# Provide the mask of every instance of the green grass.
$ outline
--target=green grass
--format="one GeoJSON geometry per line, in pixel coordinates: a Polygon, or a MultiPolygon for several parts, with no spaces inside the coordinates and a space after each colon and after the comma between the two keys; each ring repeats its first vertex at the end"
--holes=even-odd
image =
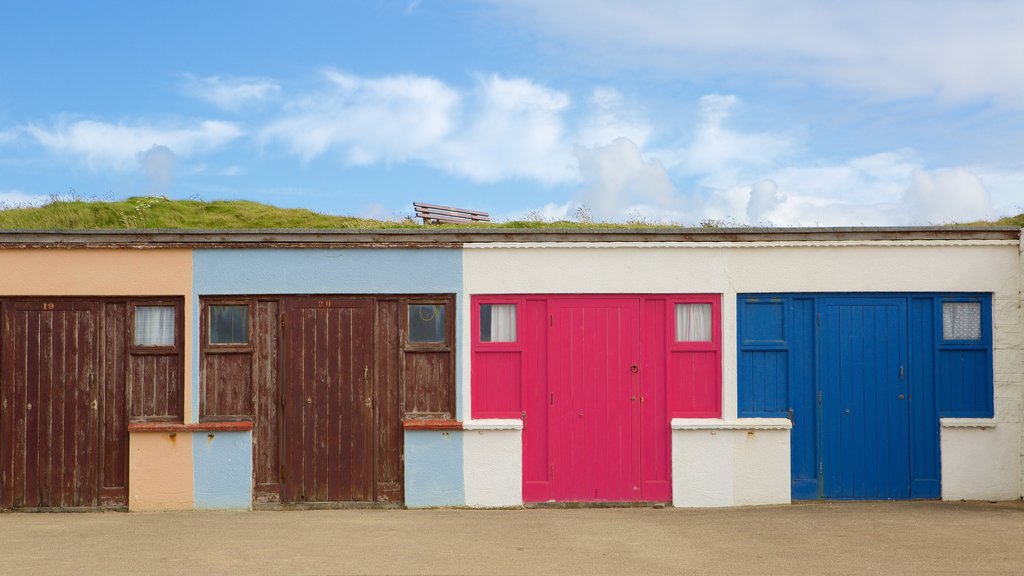
{"type": "MultiPolygon", "coordinates": [[[[124,201],[110,202],[55,198],[41,207],[8,207],[0,204],[0,229],[77,230],[166,229],[351,229],[420,228],[419,220],[408,217],[401,220],[378,220],[323,214],[304,209],[288,209],[242,200],[222,201],[172,200],[162,197],[130,197],[124,201]]],[[[518,229],[541,228],[645,228],[665,226],[637,219],[622,223],[592,222],[588,210],[582,209],[575,220],[546,221],[534,213],[521,220],[489,224],[443,225],[436,228],[511,228],[518,229]]],[[[1024,213],[992,222],[972,222],[957,226],[1011,226],[1024,227],[1024,213]]],[[[737,226],[729,221],[705,220],[695,227],[712,228],[737,226]]]]}

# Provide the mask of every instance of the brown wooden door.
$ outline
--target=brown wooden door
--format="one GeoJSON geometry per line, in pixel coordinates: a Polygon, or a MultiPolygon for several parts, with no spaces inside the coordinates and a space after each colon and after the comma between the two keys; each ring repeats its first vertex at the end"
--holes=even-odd
{"type": "Polygon", "coordinates": [[[285,354],[282,435],[283,470],[282,497],[283,502],[314,502],[369,501],[374,499],[373,448],[374,433],[371,383],[373,332],[373,301],[366,299],[325,298],[294,299],[285,303],[285,354]]]}
{"type": "Polygon", "coordinates": [[[3,308],[4,336],[0,426],[2,474],[2,504],[4,508],[62,508],[99,506],[101,489],[100,469],[103,464],[101,417],[103,413],[99,363],[100,304],[92,302],[53,301],[8,302],[3,308]]]}

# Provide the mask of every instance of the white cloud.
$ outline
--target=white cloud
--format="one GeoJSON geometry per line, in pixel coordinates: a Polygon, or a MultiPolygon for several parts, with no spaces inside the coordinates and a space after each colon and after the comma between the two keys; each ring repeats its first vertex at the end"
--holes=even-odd
{"type": "Polygon", "coordinates": [[[811,80],[846,87],[882,98],[935,96],[951,99],[997,99],[1024,106],[1024,35],[1019,32],[1024,17],[1024,3],[1001,0],[947,0],[936,2],[894,2],[890,0],[868,0],[848,3],[813,0],[782,0],[768,3],[760,0],[715,1],[637,0],[628,3],[615,0],[515,0],[492,2],[504,14],[555,38],[568,40],[576,51],[588,53],[603,68],[620,63],[634,68],[639,63],[668,70],[727,76],[753,71],[775,80],[811,80]]]}
{"type": "Polygon", "coordinates": [[[7,191],[0,191],[0,209],[14,208],[35,206],[39,206],[49,201],[48,197],[44,196],[28,194],[18,190],[9,190],[7,191]]]}
{"type": "Polygon", "coordinates": [[[912,182],[902,197],[903,204],[913,222],[935,224],[973,221],[991,218],[993,214],[992,199],[978,176],[961,167],[932,173],[917,170],[914,174],[912,182]]]}
{"type": "Polygon", "coordinates": [[[139,163],[150,182],[149,194],[165,194],[170,189],[175,177],[177,160],[173,152],[167,146],[157,145],[144,152],[138,154],[139,163]]]}
{"type": "Polygon", "coordinates": [[[592,210],[594,217],[601,220],[621,218],[624,210],[645,208],[652,205],[662,210],[672,209],[675,198],[675,189],[662,164],[644,159],[636,145],[627,139],[621,137],[609,145],[595,148],[578,148],[577,153],[583,184],[579,194],[580,202],[592,210]]]}
{"type": "Polygon", "coordinates": [[[16,129],[9,129],[7,130],[0,130],[0,145],[11,142],[15,141],[17,137],[16,129]]]}
{"type": "Polygon", "coordinates": [[[564,115],[572,102],[567,94],[541,86],[525,79],[507,79],[494,75],[481,79],[462,115],[465,126],[440,143],[436,149],[422,151],[426,161],[435,166],[485,183],[510,178],[530,178],[548,184],[573,180],[575,176],[571,147],[567,140],[564,115]]]}
{"type": "Polygon", "coordinates": [[[368,164],[380,161],[401,162],[423,155],[424,151],[439,144],[452,130],[454,109],[459,100],[458,93],[435,79],[412,75],[364,78],[327,70],[324,75],[329,85],[326,90],[306,96],[289,104],[283,117],[271,123],[260,135],[267,141],[280,141],[293,153],[308,161],[323,154],[332,148],[341,148],[350,164],[368,164]]]}
{"type": "Polygon", "coordinates": [[[735,170],[745,166],[761,167],[770,166],[783,156],[792,152],[794,145],[792,136],[785,134],[757,133],[745,133],[727,128],[725,122],[740,101],[733,95],[710,94],[700,97],[700,116],[692,142],[675,150],[664,150],[654,155],[664,156],[669,165],[687,174],[710,174],[717,178],[726,177],[735,170]]]}
{"type": "Polygon", "coordinates": [[[201,121],[188,124],[165,125],[117,124],[88,120],[82,120],[67,124],[61,123],[51,128],[46,128],[31,124],[26,127],[26,131],[51,153],[81,158],[92,170],[107,169],[126,171],[136,167],[139,155],[155,146],[164,146],[180,157],[214,150],[241,136],[243,132],[239,126],[233,123],[217,121],[201,121]]]}
{"type": "Polygon", "coordinates": [[[653,130],[652,126],[638,111],[639,106],[630,104],[619,91],[605,87],[594,89],[590,97],[585,118],[574,139],[575,144],[588,147],[606,145],[619,138],[627,138],[641,148],[645,146],[653,130]]]}
{"type": "Polygon", "coordinates": [[[382,163],[415,162],[482,182],[492,182],[509,178],[525,178],[547,183],[566,181],[575,178],[571,146],[566,138],[564,114],[572,102],[566,94],[523,79],[508,79],[495,75],[480,78],[473,90],[463,93],[433,78],[411,75],[365,78],[328,70],[325,74],[329,88],[289,103],[282,118],[274,121],[260,133],[264,142],[278,142],[307,162],[332,150],[339,150],[349,165],[382,163]]]}
{"type": "Polygon", "coordinates": [[[231,111],[237,111],[248,105],[264,101],[277,96],[281,92],[281,87],[276,81],[265,78],[256,78],[234,77],[223,78],[219,76],[198,77],[191,74],[183,74],[185,93],[192,97],[212,104],[220,108],[231,111]]]}

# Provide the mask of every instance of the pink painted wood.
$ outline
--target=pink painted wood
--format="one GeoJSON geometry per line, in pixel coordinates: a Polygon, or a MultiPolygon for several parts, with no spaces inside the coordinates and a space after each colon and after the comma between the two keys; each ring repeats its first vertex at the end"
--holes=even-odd
{"type": "Polygon", "coordinates": [[[525,502],[564,501],[666,501],[671,499],[670,418],[675,417],[716,417],[721,415],[721,356],[720,297],[716,295],[497,295],[472,297],[472,343],[471,410],[474,418],[524,418],[523,447],[523,492],[525,502]],[[483,303],[517,304],[518,341],[514,343],[479,342],[479,306],[483,303]],[[712,340],[707,342],[675,342],[674,311],[676,303],[708,303],[712,305],[712,340]]]}

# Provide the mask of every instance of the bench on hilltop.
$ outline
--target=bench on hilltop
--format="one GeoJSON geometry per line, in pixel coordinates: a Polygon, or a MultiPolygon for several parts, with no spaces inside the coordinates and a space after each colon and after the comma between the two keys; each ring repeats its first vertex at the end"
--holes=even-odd
{"type": "Polygon", "coordinates": [[[424,224],[458,223],[459,224],[481,222],[490,222],[489,213],[480,211],[413,202],[417,218],[422,218],[424,224]]]}

